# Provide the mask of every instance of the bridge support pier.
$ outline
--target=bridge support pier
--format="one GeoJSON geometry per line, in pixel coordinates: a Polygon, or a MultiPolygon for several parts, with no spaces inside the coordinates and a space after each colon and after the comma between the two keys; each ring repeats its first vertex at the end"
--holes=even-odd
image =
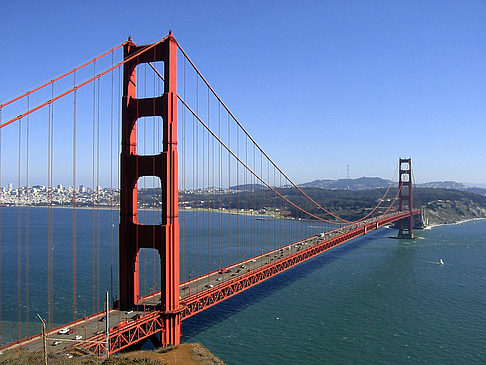
{"type": "MultiPolygon", "coordinates": [[[[413,202],[412,179],[411,158],[400,158],[399,161],[399,211],[407,210],[411,212],[413,211],[413,202]]],[[[413,215],[409,215],[411,216],[399,221],[399,227],[398,238],[409,239],[414,239],[413,226],[413,215]]]]}
{"type": "Polygon", "coordinates": [[[180,282],[178,200],[177,110],[177,100],[176,85],[177,43],[171,32],[166,38],[152,45],[138,46],[129,40],[124,49],[124,71],[122,109],[121,174],[119,248],[119,283],[120,289],[119,308],[124,309],[131,308],[140,301],[139,284],[139,265],[138,261],[140,249],[145,248],[157,250],[161,261],[161,316],[165,325],[162,344],[180,344],[180,313],[179,288],[180,282]],[[154,176],[160,179],[162,189],[161,196],[162,215],[161,225],[145,225],[138,222],[137,207],[138,203],[137,184],[139,177],[154,176]],[[138,155],[137,150],[137,132],[136,123],[139,118],[157,116],[162,117],[163,129],[162,153],[155,155],[138,155]],[[151,98],[137,98],[136,66],[141,63],[164,61],[164,94],[151,98]]]}

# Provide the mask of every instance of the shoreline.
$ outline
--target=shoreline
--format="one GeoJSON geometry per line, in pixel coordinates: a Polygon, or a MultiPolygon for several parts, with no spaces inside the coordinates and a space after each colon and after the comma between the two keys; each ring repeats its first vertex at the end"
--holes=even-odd
{"type": "MultiPolygon", "coordinates": [[[[235,209],[231,210],[226,209],[204,208],[187,208],[180,206],[179,209],[180,212],[187,211],[195,212],[196,211],[235,215],[250,216],[258,218],[289,220],[312,222],[319,222],[318,220],[308,219],[298,219],[294,217],[288,217],[270,213],[258,213],[254,211],[240,211],[235,209]]],[[[54,205],[50,208],[63,209],[67,209],[94,210],[115,211],[119,212],[119,206],[101,206],[97,207],[87,206],[77,206],[74,208],[71,206],[54,205]]],[[[451,225],[457,225],[473,221],[486,220],[486,217],[478,217],[474,218],[468,218],[456,222],[432,224],[422,228],[425,230],[437,227],[451,225]]],[[[0,207],[17,208],[41,208],[45,209],[50,207],[45,205],[26,206],[10,205],[1,205],[0,207]]],[[[138,212],[147,211],[154,211],[153,207],[151,207],[146,209],[138,208],[138,212]]]]}
{"type": "MultiPolygon", "coordinates": [[[[226,214],[236,215],[253,216],[257,218],[268,218],[296,220],[295,218],[282,216],[275,214],[255,213],[257,212],[243,211],[222,209],[208,208],[192,208],[188,209],[183,207],[179,207],[179,212],[186,211],[193,211],[208,212],[226,214]]],[[[36,206],[28,205],[29,206],[23,205],[22,206],[16,205],[3,205],[0,207],[15,208],[43,208],[70,209],[95,210],[99,210],[118,211],[120,210],[118,205],[113,207],[105,206],[94,207],[90,206],[76,206],[74,209],[73,206],[55,205],[50,207],[45,205],[34,205],[36,206]]],[[[160,211],[160,209],[155,209],[152,207],[146,209],[138,208],[138,212],[147,211],[160,211]]]]}
{"type": "Polygon", "coordinates": [[[481,217],[483,218],[472,218],[466,219],[459,221],[455,222],[447,223],[436,224],[430,225],[424,228],[425,229],[431,229],[435,227],[445,226],[452,225],[458,225],[469,222],[473,221],[486,220],[486,217],[481,217]]]}

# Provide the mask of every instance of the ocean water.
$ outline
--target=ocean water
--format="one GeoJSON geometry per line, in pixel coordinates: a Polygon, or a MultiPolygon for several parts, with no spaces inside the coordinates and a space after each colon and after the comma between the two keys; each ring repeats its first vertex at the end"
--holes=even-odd
{"type": "Polygon", "coordinates": [[[397,233],[392,229],[381,229],[317,257],[183,322],[183,342],[201,342],[228,364],[486,364],[486,221],[473,221],[458,225],[441,226],[416,232],[417,238],[413,240],[400,240],[389,238],[397,233]]]}
{"type": "MultiPolygon", "coordinates": [[[[486,364],[486,221],[473,221],[458,225],[441,226],[416,232],[417,238],[413,240],[400,240],[389,238],[397,233],[392,228],[374,231],[310,260],[193,317],[183,322],[183,342],[201,342],[228,364],[486,364]]],[[[35,315],[39,313],[47,319],[47,208],[29,208],[29,228],[24,225],[25,210],[3,206],[0,210],[1,228],[1,342],[5,343],[40,331],[35,315]],[[26,261],[26,231],[29,245],[29,312],[26,307],[26,273],[23,265],[26,261]],[[18,325],[18,249],[20,245],[20,276],[21,326],[18,325]]],[[[182,256],[181,276],[187,278],[265,251],[275,247],[276,241],[286,243],[330,228],[313,222],[258,220],[249,216],[237,216],[208,212],[181,212],[181,243],[186,253],[182,256]],[[231,248],[221,237],[231,237],[231,248]],[[222,218],[226,222],[223,228],[218,228],[222,218]]],[[[104,301],[96,298],[98,290],[102,299],[105,289],[116,294],[118,213],[105,210],[79,209],[76,214],[77,286],[77,318],[102,308],[104,301]],[[99,285],[93,286],[93,279],[99,275],[99,285]]],[[[72,299],[72,212],[67,209],[53,209],[54,301],[55,314],[52,325],[60,325],[73,320],[72,299]]],[[[142,252],[140,287],[147,293],[160,271],[152,252],[142,252]]],[[[152,219],[147,211],[146,224],[152,219]]]]}

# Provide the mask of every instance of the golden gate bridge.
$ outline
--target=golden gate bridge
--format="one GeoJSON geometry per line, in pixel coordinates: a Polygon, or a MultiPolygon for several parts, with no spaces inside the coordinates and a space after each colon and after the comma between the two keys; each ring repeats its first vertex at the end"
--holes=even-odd
{"type": "Polygon", "coordinates": [[[17,246],[9,253],[10,271],[0,268],[1,282],[9,282],[0,289],[0,304],[7,301],[12,313],[16,311],[17,334],[13,336],[0,327],[3,349],[24,348],[40,350],[45,342],[58,345],[56,352],[91,351],[101,356],[112,354],[148,339],[163,345],[180,343],[182,321],[311,258],[363,234],[397,221],[399,225],[398,238],[413,238],[413,216],[421,213],[413,207],[413,182],[411,158],[399,158],[397,188],[388,187],[377,203],[356,220],[341,217],[321,205],[287,176],[252,137],[200,72],[171,33],[166,38],[149,45],[135,45],[132,39],[24,94],[0,105],[0,187],[6,179],[17,181],[16,188],[1,188],[1,203],[17,206],[17,223],[9,223],[10,235],[5,235],[6,214],[13,212],[0,209],[0,247],[17,246]],[[59,281],[69,283],[71,300],[67,306],[72,315],[70,323],[59,326],[58,313],[67,307],[59,305],[59,281]],[[59,206],[70,207],[68,236],[58,237],[59,226],[54,209],[59,206]],[[118,267],[118,296],[102,298],[108,289],[101,281],[109,265],[112,284],[118,267]],[[41,227],[32,226],[32,208],[41,206],[46,211],[46,224],[41,227]],[[33,334],[29,324],[36,314],[46,316],[44,332],[33,334]],[[33,278],[40,280],[42,289],[34,307],[31,296],[33,278]],[[90,303],[78,303],[80,286],[89,286],[90,303]],[[68,260],[56,258],[58,244],[70,249],[68,260]],[[33,237],[40,234],[42,254],[36,254],[33,237]],[[79,258],[88,243],[80,237],[87,235],[91,253],[79,258]],[[56,268],[61,264],[69,266],[68,272],[58,273],[56,268]],[[81,222],[80,217],[88,208],[90,220],[81,222]],[[318,232],[301,222],[318,223],[318,232]],[[99,219],[104,209],[109,211],[109,220],[99,219]],[[297,203],[289,192],[296,193],[305,204],[297,203]],[[108,235],[102,224],[108,225],[108,235]]]}

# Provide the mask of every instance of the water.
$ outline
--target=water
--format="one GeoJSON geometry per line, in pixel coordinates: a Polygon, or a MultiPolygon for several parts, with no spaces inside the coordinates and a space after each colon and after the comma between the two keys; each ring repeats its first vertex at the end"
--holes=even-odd
{"type": "Polygon", "coordinates": [[[486,364],[486,221],[476,221],[459,225],[443,226],[415,233],[422,239],[400,240],[387,238],[397,233],[391,229],[383,229],[352,241],[344,246],[313,259],[194,317],[183,322],[183,342],[201,342],[228,364],[422,364],[486,364]],[[442,257],[444,265],[439,264],[442,257]]]}
{"type": "MultiPolygon", "coordinates": [[[[443,226],[416,232],[420,239],[410,240],[389,239],[397,232],[391,229],[380,229],[332,250],[242,293],[183,322],[183,342],[201,342],[228,364],[320,364],[324,363],[383,364],[486,364],[486,309],[486,221],[475,221],[459,225],[443,226]]],[[[317,233],[327,228],[313,222],[281,221],[280,226],[271,221],[256,221],[254,217],[223,215],[218,213],[182,212],[181,217],[181,235],[187,251],[184,262],[183,277],[196,276],[200,269],[192,267],[194,262],[208,270],[218,266],[223,261],[236,261],[238,257],[255,254],[272,247],[274,239],[291,240],[303,233],[317,233]],[[221,248],[224,257],[219,258],[219,221],[222,215],[231,224],[232,242],[239,241],[239,250],[221,248]],[[211,232],[211,238],[205,240],[194,233],[203,228],[211,232]],[[189,254],[193,247],[201,251],[194,257],[189,254]],[[236,223],[240,225],[239,237],[235,232],[236,223]]],[[[18,241],[17,208],[1,208],[2,237],[2,342],[17,339],[17,247],[18,241]]],[[[29,209],[29,247],[30,333],[39,333],[40,325],[35,320],[35,312],[46,318],[47,259],[46,232],[46,208],[29,209]]],[[[72,283],[71,279],[72,215],[69,209],[54,209],[55,311],[54,325],[72,321],[72,283]]],[[[88,209],[77,211],[78,299],[78,317],[86,310],[90,313],[93,306],[92,267],[93,239],[92,226],[97,224],[97,212],[88,209]]],[[[117,273],[117,211],[112,224],[111,211],[99,211],[100,293],[111,289],[111,272],[117,273]],[[111,266],[111,252],[116,258],[111,266]]],[[[151,273],[154,267],[151,252],[145,254],[146,264],[141,264],[141,271],[151,273]]],[[[141,279],[141,285],[149,290],[152,275],[147,279],[141,279]]],[[[21,246],[25,246],[25,227],[21,226],[21,246]]],[[[25,285],[22,284],[22,305],[25,312],[25,285]]],[[[22,324],[22,334],[26,335],[26,323],[22,324]]],[[[221,235],[230,235],[228,226],[221,235]]],[[[21,272],[21,282],[25,281],[25,272],[21,272]]],[[[118,291],[114,279],[113,292],[118,291]]],[[[22,311],[22,322],[27,316],[22,311]]],[[[26,262],[23,253],[20,262],[26,262]]]]}
{"type": "MultiPolygon", "coordinates": [[[[104,309],[104,291],[109,291],[115,300],[118,292],[117,282],[118,272],[118,211],[106,209],[77,209],[75,214],[76,230],[76,313],[74,318],[73,297],[73,210],[67,209],[0,207],[1,285],[1,310],[0,343],[4,344],[41,332],[36,313],[50,320],[48,328],[53,328],[104,309]],[[53,302],[54,314],[50,319],[48,313],[48,237],[52,237],[53,283],[53,302]],[[52,233],[49,235],[49,210],[52,215],[52,233]]],[[[204,211],[181,211],[180,215],[181,235],[181,282],[207,273],[323,231],[331,227],[314,222],[261,218],[240,214],[226,214],[204,211]]],[[[140,296],[160,290],[160,265],[157,251],[143,248],[140,253],[140,296]]],[[[147,225],[160,223],[160,212],[150,210],[139,210],[139,220],[147,225]]]]}

